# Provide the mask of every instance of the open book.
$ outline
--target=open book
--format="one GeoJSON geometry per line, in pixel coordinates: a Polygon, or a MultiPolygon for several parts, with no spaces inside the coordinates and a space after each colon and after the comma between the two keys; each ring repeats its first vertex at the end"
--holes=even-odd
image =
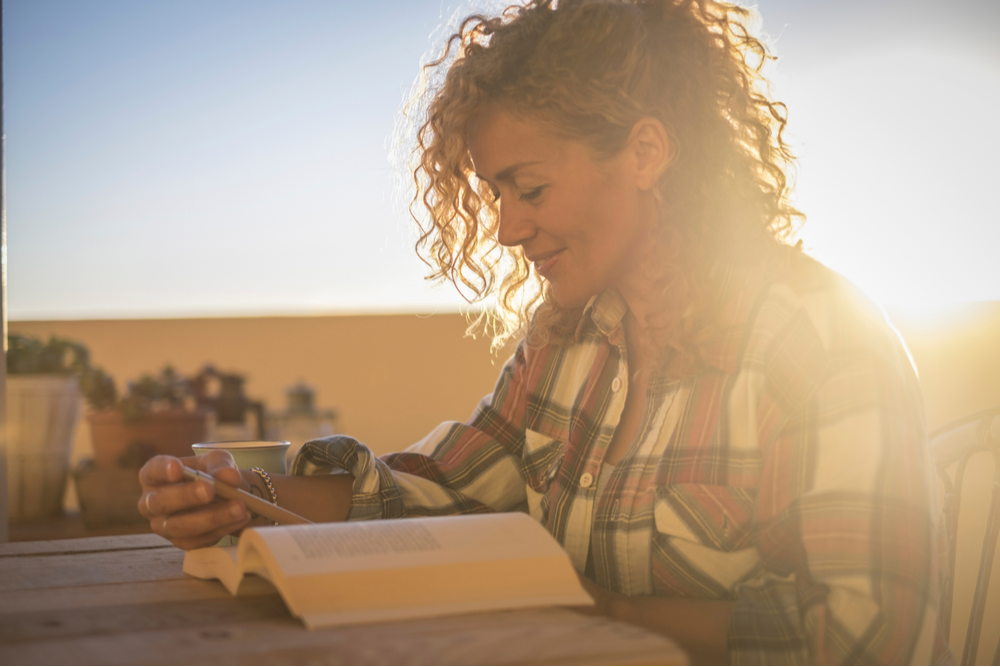
{"type": "Polygon", "coordinates": [[[525,607],[594,604],[581,585],[569,557],[545,529],[527,514],[509,513],[254,528],[243,531],[238,546],[212,547],[187,552],[183,572],[204,579],[218,578],[234,596],[245,574],[256,574],[270,581],[282,596],[291,613],[312,628],[525,607]]]}

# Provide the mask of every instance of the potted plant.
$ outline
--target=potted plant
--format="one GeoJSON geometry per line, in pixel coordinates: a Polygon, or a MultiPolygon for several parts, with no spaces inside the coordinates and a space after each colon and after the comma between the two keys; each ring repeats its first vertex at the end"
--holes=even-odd
{"type": "Polygon", "coordinates": [[[111,378],[100,372],[91,372],[81,379],[81,389],[91,409],[87,415],[95,459],[81,463],[74,473],[83,519],[88,528],[144,521],[137,509],[137,501],[141,493],[137,470],[154,455],[192,456],[191,445],[205,440],[209,412],[195,406],[190,381],[180,376],[168,365],[157,375],[144,375],[128,385],[126,392],[120,398],[111,378]]]}
{"type": "Polygon", "coordinates": [[[208,412],[194,407],[190,381],[178,375],[169,365],[157,375],[143,375],[139,380],[130,383],[124,396],[118,398],[111,378],[93,375],[81,384],[84,395],[93,409],[87,416],[91,431],[95,462],[98,468],[138,469],[151,457],[158,454],[191,456],[190,445],[205,440],[208,412]]]}
{"type": "Polygon", "coordinates": [[[30,521],[61,514],[73,439],[80,412],[80,384],[100,371],[91,367],[88,350],[79,343],[54,337],[45,342],[38,338],[13,333],[8,336],[8,349],[6,354],[8,434],[8,516],[13,521],[30,521]]]}

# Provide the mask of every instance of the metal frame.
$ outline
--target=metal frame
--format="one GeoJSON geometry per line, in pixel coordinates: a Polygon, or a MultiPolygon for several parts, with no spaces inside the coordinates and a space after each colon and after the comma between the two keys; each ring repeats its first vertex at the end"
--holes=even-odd
{"type": "MultiPolygon", "coordinates": [[[[6,139],[4,119],[3,70],[2,47],[0,45],[0,325],[2,323],[3,347],[5,353],[7,348],[7,253],[6,230],[6,139]]],[[[0,365],[0,544],[9,542],[8,510],[6,400],[6,361],[0,365]]],[[[0,44],[2,46],[3,23],[3,2],[0,0],[0,44]]]]}
{"type": "MultiPolygon", "coordinates": [[[[1000,531],[1000,421],[1000,405],[968,416],[937,429],[930,434],[930,442],[938,473],[943,481],[945,492],[943,512],[949,549],[947,577],[941,595],[941,620],[946,637],[950,636],[959,514],[964,476],[968,462],[975,453],[988,452],[992,455],[995,466],[992,484],[992,494],[976,584],[961,664],[970,665],[975,663],[983,623],[990,577],[1000,531]],[[958,465],[953,481],[948,475],[946,470],[957,461],[958,465]]],[[[999,641],[991,664],[1000,664],[1000,643],[999,641]]]]}

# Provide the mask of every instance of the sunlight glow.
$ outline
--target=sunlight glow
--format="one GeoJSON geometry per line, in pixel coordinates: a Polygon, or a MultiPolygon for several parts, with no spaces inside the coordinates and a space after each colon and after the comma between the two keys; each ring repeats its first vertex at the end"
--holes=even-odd
{"type": "MultiPolygon", "coordinates": [[[[4,4],[4,68],[10,319],[457,311],[468,305],[450,285],[430,286],[413,251],[416,229],[396,199],[386,154],[397,110],[431,45],[440,43],[442,23],[501,0],[388,0],[365,3],[253,0],[142,2],[19,0],[4,4]]],[[[795,202],[809,217],[801,235],[806,249],[887,307],[924,310],[967,301],[1000,300],[1000,275],[996,270],[1000,222],[991,194],[1000,180],[1000,124],[1000,62],[974,27],[991,21],[951,11],[952,33],[944,29],[940,5],[915,3],[913,21],[887,35],[879,32],[896,10],[880,5],[760,0],[764,28],[776,35],[775,95],[789,106],[789,132],[801,164],[795,202]]]]}
{"type": "Polygon", "coordinates": [[[845,275],[878,302],[912,311],[933,311],[960,302],[1000,299],[1000,274],[996,270],[1000,236],[1000,219],[993,196],[1000,172],[996,158],[1000,150],[1000,130],[995,121],[995,110],[1000,104],[1000,71],[945,55],[897,52],[846,61],[815,72],[808,82],[788,82],[787,95],[793,114],[790,126],[803,147],[796,203],[809,215],[801,236],[808,252],[845,275]]]}

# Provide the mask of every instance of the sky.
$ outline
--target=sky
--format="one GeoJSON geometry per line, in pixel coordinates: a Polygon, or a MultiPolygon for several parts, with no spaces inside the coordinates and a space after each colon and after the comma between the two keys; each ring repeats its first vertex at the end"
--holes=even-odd
{"type": "MultiPolygon", "coordinates": [[[[3,28],[9,315],[11,320],[456,311],[465,304],[449,285],[434,287],[422,279],[425,269],[413,253],[414,229],[394,188],[387,147],[397,115],[424,58],[435,51],[450,19],[497,3],[485,0],[211,0],[5,0],[3,28]]],[[[1000,127],[993,118],[1000,105],[1000,42],[991,31],[1000,23],[1000,4],[992,0],[914,1],[874,0],[761,0],[757,5],[778,60],[771,70],[775,95],[789,106],[789,134],[800,161],[795,201],[809,218],[800,235],[807,250],[887,306],[923,311],[968,301],[1000,300],[1000,223],[992,193],[1000,179],[1000,127]]]]}

